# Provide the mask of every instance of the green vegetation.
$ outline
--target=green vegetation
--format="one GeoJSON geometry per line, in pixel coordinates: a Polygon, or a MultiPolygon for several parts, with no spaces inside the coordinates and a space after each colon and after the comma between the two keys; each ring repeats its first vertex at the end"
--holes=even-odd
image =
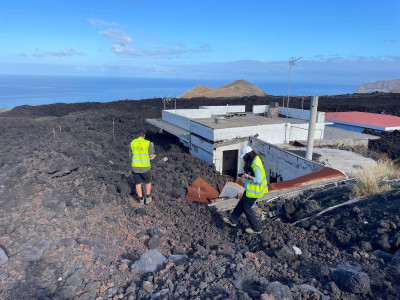
{"type": "Polygon", "coordinates": [[[387,158],[378,160],[375,165],[367,165],[357,169],[352,173],[350,177],[355,179],[356,183],[352,190],[354,196],[359,197],[359,196],[375,194],[390,190],[392,187],[389,181],[396,180],[400,180],[400,170],[399,166],[394,164],[394,162],[387,158]]]}

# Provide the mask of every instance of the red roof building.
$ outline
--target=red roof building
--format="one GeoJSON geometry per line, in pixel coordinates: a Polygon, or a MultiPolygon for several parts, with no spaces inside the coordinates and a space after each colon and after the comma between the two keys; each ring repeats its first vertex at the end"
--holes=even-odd
{"type": "Polygon", "coordinates": [[[325,120],[329,122],[334,122],[333,126],[343,129],[361,132],[365,129],[375,130],[379,132],[384,131],[400,130],[400,117],[396,116],[379,114],[362,112],[353,111],[349,112],[325,112],[325,120]]]}

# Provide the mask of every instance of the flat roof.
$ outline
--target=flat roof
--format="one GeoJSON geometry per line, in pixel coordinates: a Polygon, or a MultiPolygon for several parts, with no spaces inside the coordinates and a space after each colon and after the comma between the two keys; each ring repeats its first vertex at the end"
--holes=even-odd
{"type": "Polygon", "coordinates": [[[372,126],[384,128],[400,128],[400,117],[396,116],[372,113],[353,111],[349,112],[330,112],[325,113],[325,119],[347,124],[357,126],[367,127],[372,126]]]}
{"type": "MultiPolygon", "coordinates": [[[[235,128],[240,127],[253,126],[264,125],[283,124],[287,123],[285,118],[280,118],[276,120],[262,116],[246,113],[246,116],[234,116],[230,118],[223,117],[216,115],[209,118],[202,118],[190,119],[193,121],[208,127],[215,129],[235,128]],[[219,123],[216,123],[214,120],[218,118],[219,123]]],[[[302,120],[290,118],[289,117],[288,122],[293,124],[297,124],[308,123],[302,120]]]]}

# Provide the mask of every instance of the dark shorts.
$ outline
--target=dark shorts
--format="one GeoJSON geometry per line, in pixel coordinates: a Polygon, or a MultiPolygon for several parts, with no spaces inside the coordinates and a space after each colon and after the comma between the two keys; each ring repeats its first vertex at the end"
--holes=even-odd
{"type": "Polygon", "coordinates": [[[151,170],[148,171],[144,173],[136,173],[132,172],[133,179],[135,183],[135,184],[139,184],[146,183],[146,184],[151,183],[151,170]]]}

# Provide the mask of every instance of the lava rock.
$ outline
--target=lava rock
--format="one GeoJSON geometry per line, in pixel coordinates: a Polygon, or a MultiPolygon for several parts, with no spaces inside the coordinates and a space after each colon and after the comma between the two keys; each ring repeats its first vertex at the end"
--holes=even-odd
{"type": "Polygon", "coordinates": [[[391,261],[392,263],[392,264],[400,266],[400,249],[398,250],[397,250],[393,256],[391,261]]]}
{"type": "Polygon", "coordinates": [[[370,280],[367,274],[360,271],[360,268],[347,265],[338,265],[337,267],[330,270],[330,276],[340,289],[350,292],[360,294],[366,294],[370,292],[370,280]]]}
{"type": "Polygon", "coordinates": [[[6,263],[8,262],[8,257],[2,248],[0,246],[0,267],[6,263]]]}
{"type": "Polygon", "coordinates": [[[269,283],[266,284],[264,292],[269,295],[272,295],[275,299],[286,300],[292,300],[293,298],[290,288],[288,286],[276,281],[269,283]]]}
{"type": "Polygon", "coordinates": [[[376,250],[372,252],[372,254],[379,258],[381,258],[386,262],[390,262],[392,259],[393,255],[389,253],[379,250],[376,250]]]}
{"type": "Polygon", "coordinates": [[[49,239],[39,238],[35,238],[32,242],[25,247],[22,252],[22,259],[25,261],[30,261],[35,262],[33,261],[38,261],[42,258],[43,252],[49,249],[51,245],[51,241],[49,239]]]}
{"type": "Polygon", "coordinates": [[[55,190],[53,190],[50,195],[42,200],[42,205],[53,210],[53,211],[61,213],[65,211],[66,205],[66,201],[68,198],[63,192],[55,190]]]}
{"type": "Polygon", "coordinates": [[[162,239],[156,236],[152,237],[148,242],[148,244],[147,244],[149,249],[154,249],[159,247],[162,243],[162,239]]]}
{"type": "Polygon", "coordinates": [[[140,273],[155,272],[160,269],[163,263],[166,259],[158,250],[154,249],[152,249],[142,254],[139,260],[138,259],[135,263],[131,265],[131,270],[137,269],[140,273]]]}
{"type": "Polygon", "coordinates": [[[285,245],[284,245],[274,252],[274,253],[276,257],[277,258],[282,261],[293,261],[297,259],[296,255],[293,250],[288,247],[285,245]]]}

